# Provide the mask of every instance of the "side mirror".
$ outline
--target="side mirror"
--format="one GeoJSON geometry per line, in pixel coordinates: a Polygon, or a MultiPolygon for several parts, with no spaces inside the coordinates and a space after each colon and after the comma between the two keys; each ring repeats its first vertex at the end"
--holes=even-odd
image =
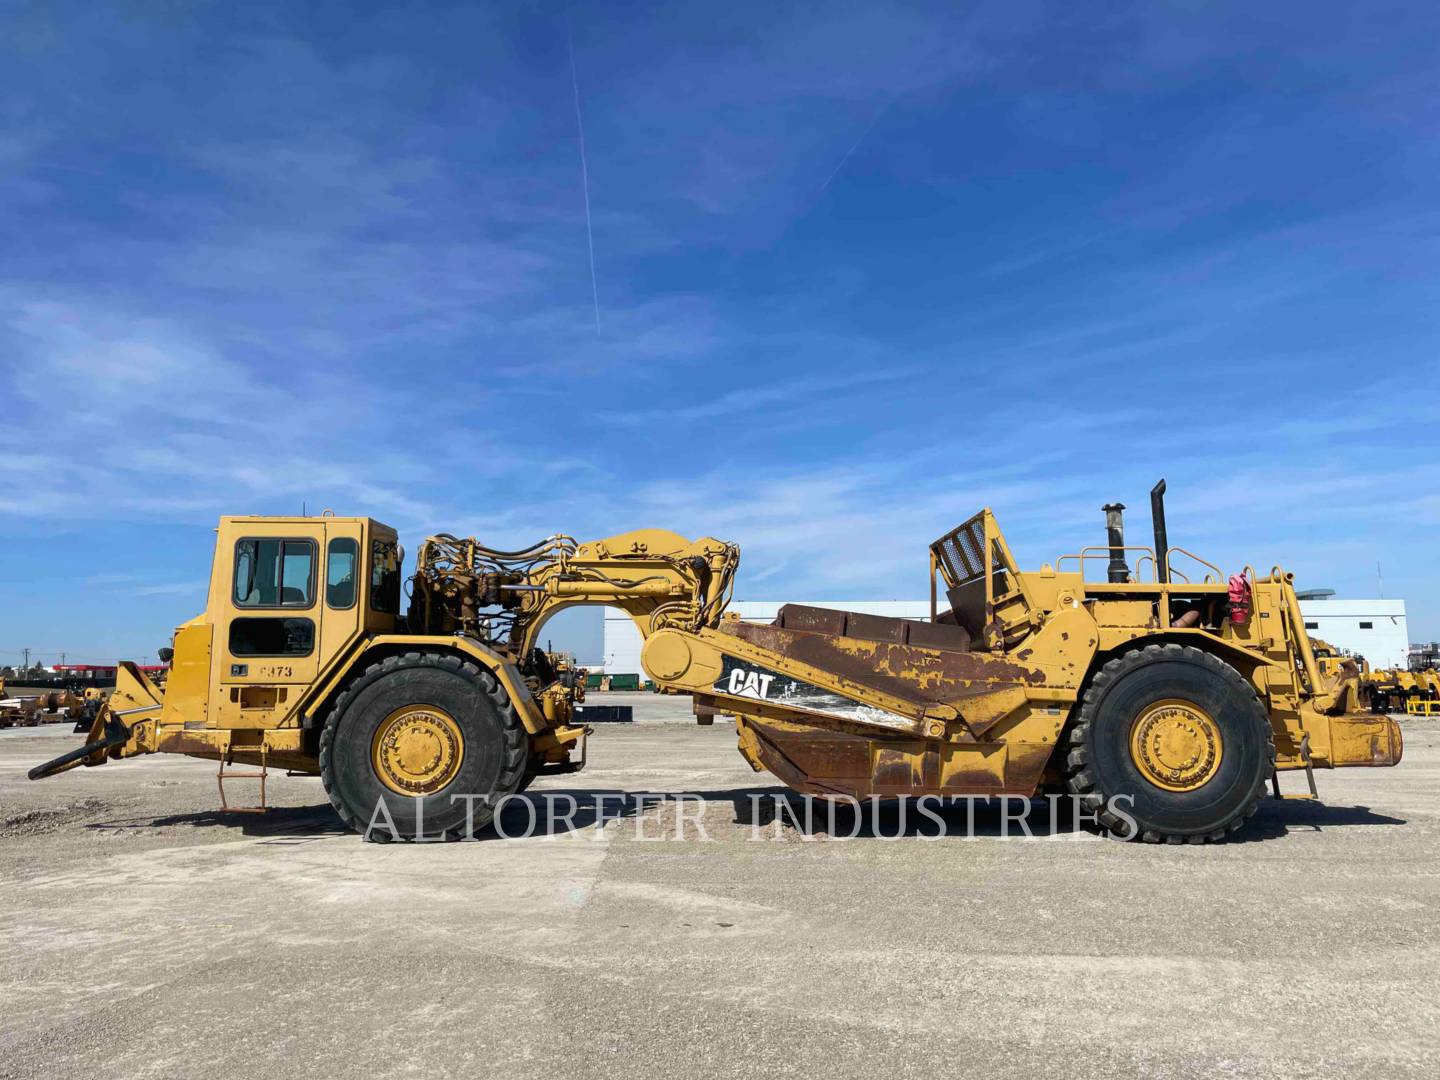
{"type": "Polygon", "coordinates": [[[173,658],[174,654],[173,648],[167,647],[163,647],[157,650],[158,659],[165,664],[169,664],[173,658]]]}

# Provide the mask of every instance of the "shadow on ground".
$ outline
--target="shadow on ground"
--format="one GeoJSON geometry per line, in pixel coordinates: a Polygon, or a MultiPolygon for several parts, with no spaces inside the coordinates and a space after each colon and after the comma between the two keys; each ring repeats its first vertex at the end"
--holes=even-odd
{"type": "Polygon", "coordinates": [[[1335,806],[1316,801],[1280,800],[1269,798],[1262,799],[1256,814],[1229,841],[1242,842],[1279,838],[1291,831],[1320,831],[1334,827],[1389,825],[1405,825],[1406,819],[1375,812],[1367,806],[1335,806]]]}
{"type": "Polygon", "coordinates": [[[92,822],[86,828],[99,831],[118,831],[144,829],[227,827],[235,830],[242,835],[262,838],[297,837],[314,837],[348,832],[327,802],[319,805],[273,807],[257,812],[215,809],[196,812],[132,817],[92,822]]]}

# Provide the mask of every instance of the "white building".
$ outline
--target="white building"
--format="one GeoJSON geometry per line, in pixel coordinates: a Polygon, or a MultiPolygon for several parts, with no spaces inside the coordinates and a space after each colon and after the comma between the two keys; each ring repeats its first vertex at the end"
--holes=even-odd
{"type": "MultiPolygon", "coordinates": [[[[1300,601],[1307,631],[1344,651],[1364,656],[1373,668],[1406,667],[1408,652],[1408,631],[1403,600],[1345,600],[1328,599],[1300,601]]],[[[644,674],[640,661],[642,639],[631,618],[617,609],[604,609],[604,671],[608,674],[644,674]]],[[[929,600],[912,601],[797,601],[806,605],[924,621],[929,619],[929,600]]],[[[727,609],[750,621],[770,622],[786,601],[736,601],[727,609]]]]}
{"type": "Polygon", "coordinates": [[[1404,600],[1394,599],[1301,600],[1301,608],[1307,631],[1343,651],[1365,657],[1372,668],[1407,668],[1409,641],[1404,600]]]}

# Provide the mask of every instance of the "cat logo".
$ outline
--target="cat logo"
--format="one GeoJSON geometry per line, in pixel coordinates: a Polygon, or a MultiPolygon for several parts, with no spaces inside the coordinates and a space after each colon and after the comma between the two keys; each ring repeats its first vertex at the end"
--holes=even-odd
{"type": "Polygon", "coordinates": [[[769,687],[775,676],[771,674],[737,668],[731,671],[728,683],[728,692],[733,695],[764,699],[768,697],[769,687]]]}

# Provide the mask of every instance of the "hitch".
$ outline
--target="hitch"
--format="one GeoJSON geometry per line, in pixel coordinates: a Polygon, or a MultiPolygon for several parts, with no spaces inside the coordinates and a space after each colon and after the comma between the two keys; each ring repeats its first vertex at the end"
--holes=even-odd
{"type": "Polygon", "coordinates": [[[80,764],[101,764],[104,760],[104,753],[111,748],[126,743],[131,737],[131,728],[121,720],[121,716],[153,711],[159,708],[159,704],[118,712],[106,711],[103,723],[103,732],[100,738],[88,742],[81,747],[28,770],[27,776],[32,781],[47,778],[75,767],[80,764]],[[95,761],[87,761],[92,757],[98,757],[95,761]]]}

